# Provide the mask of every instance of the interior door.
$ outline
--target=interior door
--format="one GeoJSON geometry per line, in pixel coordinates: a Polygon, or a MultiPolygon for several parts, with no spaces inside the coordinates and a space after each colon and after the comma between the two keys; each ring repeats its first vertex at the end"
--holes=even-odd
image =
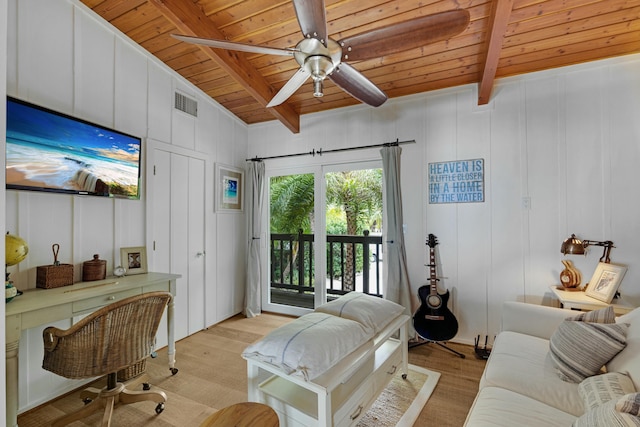
{"type": "Polygon", "coordinates": [[[205,249],[205,160],[181,149],[179,153],[163,148],[154,147],[150,156],[152,165],[148,175],[149,190],[153,195],[153,204],[148,215],[151,224],[153,268],[157,271],[174,273],[182,276],[177,282],[177,293],[175,301],[175,339],[181,339],[205,328],[205,269],[204,265],[205,249]]]}

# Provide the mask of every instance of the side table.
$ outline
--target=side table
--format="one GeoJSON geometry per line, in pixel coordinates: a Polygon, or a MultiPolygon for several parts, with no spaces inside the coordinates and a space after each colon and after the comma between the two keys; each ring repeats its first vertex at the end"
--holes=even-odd
{"type": "Polygon", "coordinates": [[[226,407],[216,412],[203,421],[200,427],[277,427],[279,426],[279,420],[276,412],[270,407],[262,403],[250,402],[243,402],[226,407]]]}
{"type": "Polygon", "coordinates": [[[622,297],[612,300],[612,302],[608,304],[588,296],[582,291],[568,291],[558,288],[558,285],[554,285],[549,287],[563,308],[587,311],[595,310],[612,306],[616,315],[621,315],[631,311],[636,307],[627,301],[622,297]]]}

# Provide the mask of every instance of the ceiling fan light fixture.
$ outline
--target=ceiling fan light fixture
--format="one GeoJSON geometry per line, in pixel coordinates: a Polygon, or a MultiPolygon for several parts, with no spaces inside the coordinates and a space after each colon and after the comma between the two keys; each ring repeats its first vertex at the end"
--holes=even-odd
{"type": "Polygon", "coordinates": [[[314,79],[313,81],[314,93],[314,97],[319,98],[323,96],[323,79],[314,79]]]}

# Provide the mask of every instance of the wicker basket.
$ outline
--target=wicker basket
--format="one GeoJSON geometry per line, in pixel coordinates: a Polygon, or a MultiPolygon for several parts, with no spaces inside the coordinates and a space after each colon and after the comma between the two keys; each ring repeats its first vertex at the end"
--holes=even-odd
{"type": "Polygon", "coordinates": [[[41,288],[49,289],[73,284],[74,275],[73,271],[75,267],[71,264],[62,264],[58,261],[59,245],[56,243],[52,245],[52,249],[54,257],[54,265],[37,266],[36,287],[41,288]]]}
{"type": "Polygon", "coordinates": [[[71,264],[60,264],[56,265],[37,266],[36,287],[41,288],[50,289],[74,284],[73,283],[74,272],[73,274],[74,266],[71,264]]]}
{"type": "Polygon", "coordinates": [[[146,358],[126,368],[122,369],[117,372],[117,381],[124,382],[136,377],[142,374],[146,371],[146,358]]]}

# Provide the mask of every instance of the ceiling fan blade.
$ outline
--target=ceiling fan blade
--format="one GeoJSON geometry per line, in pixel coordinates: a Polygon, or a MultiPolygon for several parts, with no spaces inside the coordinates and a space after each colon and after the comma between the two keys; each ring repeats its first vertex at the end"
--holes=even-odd
{"type": "Polygon", "coordinates": [[[372,82],[350,65],[345,63],[340,63],[332,73],[328,76],[335,84],[355,98],[366,104],[377,107],[383,104],[387,99],[387,95],[372,82]]]}
{"type": "Polygon", "coordinates": [[[235,42],[226,41],[222,40],[201,38],[183,35],[172,34],[173,37],[181,41],[193,44],[205,45],[216,48],[240,51],[252,53],[288,56],[293,56],[297,49],[291,49],[287,48],[285,49],[266,47],[268,46],[259,46],[235,42]]]}
{"type": "Polygon", "coordinates": [[[384,27],[343,39],[339,43],[343,49],[343,60],[355,61],[371,59],[445,40],[458,34],[465,30],[469,23],[470,17],[469,12],[464,9],[459,9],[425,16],[384,27]]]}
{"type": "Polygon", "coordinates": [[[308,72],[302,67],[290,78],[280,90],[271,100],[266,107],[274,107],[281,104],[286,100],[301,87],[304,82],[310,77],[310,73],[308,72]]]}
{"type": "Polygon", "coordinates": [[[327,35],[325,9],[324,0],[293,0],[294,5],[298,21],[302,32],[305,37],[313,37],[319,39],[326,47],[327,43],[327,35]]]}

